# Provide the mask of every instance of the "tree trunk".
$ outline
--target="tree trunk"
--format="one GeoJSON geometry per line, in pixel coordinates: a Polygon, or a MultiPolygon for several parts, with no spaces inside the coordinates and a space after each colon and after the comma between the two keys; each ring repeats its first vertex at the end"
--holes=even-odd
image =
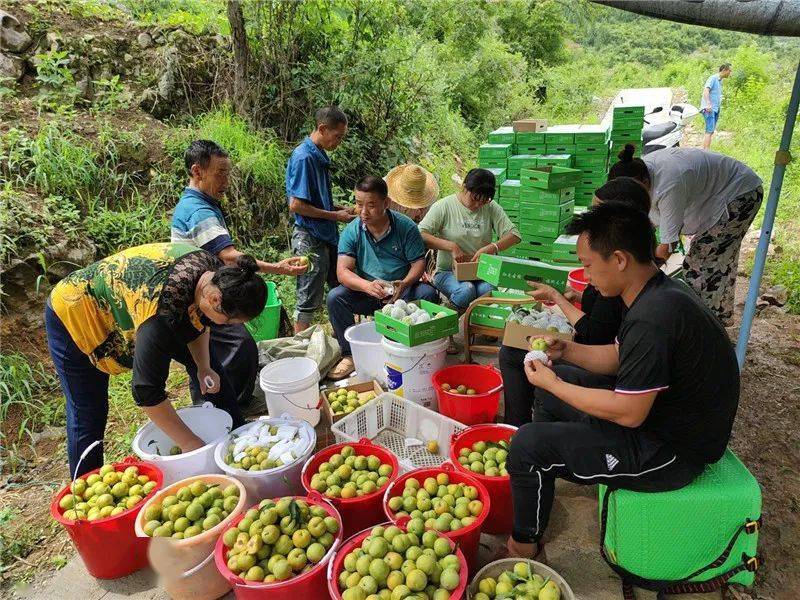
{"type": "Polygon", "coordinates": [[[234,57],[234,105],[238,114],[244,118],[248,118],[250,106],[249,74],[250,66],[250,53],[243,14],[240,0],[227,0],[227,15],[231,30],[231,34],[234,57]]]}
{"type": "Polygon", "coordinates": [[[613,7],[643,15],[685,23],[766,35],[793,36],[800,36],[800,2],[787,2],[780,0],[743,1],[739,0],[704,0],[700,2],[684,0],[663,0],[656,2],[652,0],[590,0],[595,3],[613,7]]]}

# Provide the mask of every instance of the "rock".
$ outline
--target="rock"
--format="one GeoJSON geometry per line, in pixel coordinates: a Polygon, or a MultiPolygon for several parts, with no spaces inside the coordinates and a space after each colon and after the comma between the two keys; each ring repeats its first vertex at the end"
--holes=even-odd
{"type": "Polygon", "coordinates": [[[781,316],[786,313],[785,308],[773,305],[767,305],[758,312],[760,317],[765,318],[775,316],[781,316]]]}
{"type": "Polygon", "coordinates": [[[0,78],[7,78],[11,79],[15,82],[20,80],[24,72],[24,68],[25,60],[9,54],[0,53],[0,78]]]}
{"type": "Polygon", "coordinates": [[[48,278],[52,281],[56,281],[61,279],[76,269],[84,267],[94,261],[96,252],[96,248],[94,244],[86,238],[78,241],[62,241],[49,248],[47,252],[46,264],[48,265],[48,278]]]}
{"type": "Polygon", "coordinates": [[[788,291],[786,287],[782,285],[773,285],[762,294],[760,298],[769,304],[781,307],[785,305],[788,299],[788,291]]]}
{"type": "Polygon", "coordinates": [[[93,92],[93,86],[90,77],[85,77],[76,82],[76,86],[80,92],[80,96],[85,99],[91,99],[93,92]]]}
{"type": "Polygon", "coordinates": [[[137,42],[139,46],[143,49],[150,48],[153,44],[153,40],[149,33],[144,32],[137,35],[137,42]]]}
{"type": "Polygon", "coordinates": [[[15,16],[3,10],[0,10],[0,50],[16,53],[22,53],[31,45],[32,39],[28,34],[25,28],[15,16]]]}
{"type": "Polygon", "coordinates": [[[133,56],[131,54],[127,53],[125,53],[123,59],[125,63],[129,63],[133,60],[133,56]]]}
{"type": "Polygon", "coordinates": [[[46,38],[47,48],[52,51],[57,51],[60,47],[61,38],[59,34],[51,31],[47,33],[46,38]]]}

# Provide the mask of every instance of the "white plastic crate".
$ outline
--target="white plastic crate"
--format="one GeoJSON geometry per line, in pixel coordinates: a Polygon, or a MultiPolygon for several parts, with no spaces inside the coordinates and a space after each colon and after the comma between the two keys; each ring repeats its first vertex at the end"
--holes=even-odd
{"type": "Polygon", "coordinates": [[[362,438],[366,438],[389,449],[397,456],[403,472],[422,467],[436,467],[448,460],[451,437],[467,428],[465,425],[396,395],[387,392],[333,424],[331,429],[338,443],[347,442],[356,442],[362,438]],[[438,455],[428,451],[426,446],[429,441],[437,441],[439,448],[438,455]],[[419,440],[422,444],[409,446],[406,440],[419,440]]]}

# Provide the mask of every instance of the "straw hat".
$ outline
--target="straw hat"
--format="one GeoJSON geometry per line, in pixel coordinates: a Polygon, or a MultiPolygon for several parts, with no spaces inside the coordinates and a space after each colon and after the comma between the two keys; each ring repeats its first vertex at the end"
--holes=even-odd
{"type": "Polygon", "coordinates": [[[412,164],[402,164],[392,169],[384,178],[387,183],[389,196],[392,200],[401,206],[411,209],[427,208],[437,200],[439,193],[439,187],[433,175],[418,165],[412,164]]]}

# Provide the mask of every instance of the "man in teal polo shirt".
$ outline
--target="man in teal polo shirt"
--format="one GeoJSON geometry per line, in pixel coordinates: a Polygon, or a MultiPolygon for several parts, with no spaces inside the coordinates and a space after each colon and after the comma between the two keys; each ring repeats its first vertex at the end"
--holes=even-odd
{"type": "Polygon", "coordinates": [[[438,301],[438,293],[433,287],[420,281],[425,269],[425,246],[418,228],[411,219],[387,208],[389,200],[386,182],[378,177],[366,176],[355,187],[356,206],[359,217],[348,225],[341,234],[338,246],[337,276],[341,285],[330,291],[327,300],[330,320],[342,352],[342,361],[328,374],[331,379],[341,379],[350,375],[354,369],[350,346],[344,336],[346,329],[354,324],[354,314],[370,315],[387,303],[398,299],[438,301]]]}

